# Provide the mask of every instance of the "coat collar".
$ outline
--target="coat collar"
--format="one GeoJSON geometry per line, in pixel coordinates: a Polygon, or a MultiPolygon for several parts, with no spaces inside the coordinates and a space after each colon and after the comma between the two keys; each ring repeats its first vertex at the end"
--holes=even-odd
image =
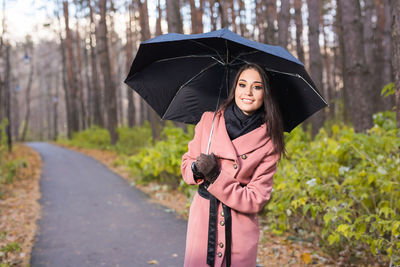
{"type": "MultiPolygon", "coordinates": [[[[223,115],[223,110],[216,115],[212,139],[211,141],[210,152],[212,152],[218,157],[228,159],[236,160],[237,156],[245,154],[250,152],[264,145],[268,142],[269,138],[266,132],[266,125],[265,123],[256,129],[231,141],[226,129],[224,116],[223,115]]],[[[214,114],[212,114],[211,119],[211,124],[213,119],[214,114]]]]}

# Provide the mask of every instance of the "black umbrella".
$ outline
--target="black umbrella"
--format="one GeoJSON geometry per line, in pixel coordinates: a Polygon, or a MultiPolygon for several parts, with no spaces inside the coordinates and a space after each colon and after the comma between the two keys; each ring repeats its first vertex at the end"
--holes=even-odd
{"type": "Polygon", "coordinates": [[[273,88],[276,93],[283,118],[285,131],[289,132],[308,117],[327,105],[306,71],[303,64],[282,47],[263,44],[246,39],[226,29],[200,34],[187,35],[172,33],[159,36],[141,43],[138,51],[125,82],[140,95],[163,119],[195,124],[199,121],[203,112],[208,111],[215,111],[219,103],[227,97],[236,73],[241,66],[247,63],[256,63],[264,67],[268,74],[273,88]]]}

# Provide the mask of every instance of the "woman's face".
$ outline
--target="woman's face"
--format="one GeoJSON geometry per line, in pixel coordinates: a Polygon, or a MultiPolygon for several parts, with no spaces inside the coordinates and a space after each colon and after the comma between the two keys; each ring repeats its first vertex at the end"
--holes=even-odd
{"type": "Polygon", "coordinates": [[[259,73],[256,69],[250,68],[252,69],[247,69],[242,72],[239,77],[235,90],[235,102],[240,109],[241,109],[244,114],[249,115],[253,114],[256,111],[263,105],[264,90],[261,77],[259,73]]]}

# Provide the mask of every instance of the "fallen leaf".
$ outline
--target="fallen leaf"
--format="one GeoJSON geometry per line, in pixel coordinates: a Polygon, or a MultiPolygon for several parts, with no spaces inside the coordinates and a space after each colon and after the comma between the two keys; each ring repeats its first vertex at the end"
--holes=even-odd
{"type": "Polygon", "coordinates": [[[171,257],[177,258],[178,256],[179,255],[175,253],[171,255],[173,256],[171,257]]]}
{"type": "Polygon", "coordinates": [[[160,263],[156,260],[151,260],[146,263],[150,265],[156,264],[158,264],[160,263]]]}
{"type": "Polygon", "coordinates": [[[301,260],[306,264],[307,264],[311,263],[312,259],[310,254],[308,253],[304,253],[302,254],[301,255],[301,260]]]}

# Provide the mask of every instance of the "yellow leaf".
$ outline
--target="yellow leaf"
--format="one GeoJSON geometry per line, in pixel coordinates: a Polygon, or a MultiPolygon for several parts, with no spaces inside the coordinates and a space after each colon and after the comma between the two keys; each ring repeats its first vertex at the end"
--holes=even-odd
{"type": "Polygon", "coordinates": [[[301,260],[306,264],[307,264],[311,263],[312,259],[312,258],[310,253],[304,253],[302,254],[301,255],[301,260]]]}
{"type": "Polygon", "coordinates": [[[146,263],[150,265],[156,264],[155,265],[160,263],[156,260],[151,260],[146,263]]]}

